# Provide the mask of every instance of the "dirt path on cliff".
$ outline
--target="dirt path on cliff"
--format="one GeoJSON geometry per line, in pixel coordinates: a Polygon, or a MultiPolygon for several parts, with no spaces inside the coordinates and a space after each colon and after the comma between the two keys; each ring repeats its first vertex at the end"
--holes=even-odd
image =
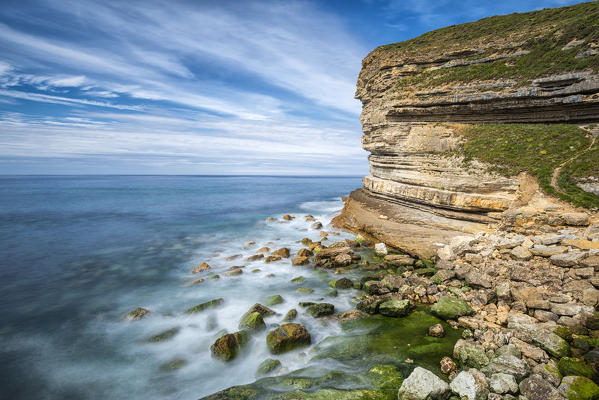
{"type": "Polygon", "coordinates": [[[598,136],[593,135],[590,145],[583,151],[568,159],[559,165],[554,171],[551,178],[551,185],[556,191],[560,193],[564,193],[562,189],[558,186],[558,179],[562,168],[569,163],[586,153],[591,149],[595,142],[598,136]]]}

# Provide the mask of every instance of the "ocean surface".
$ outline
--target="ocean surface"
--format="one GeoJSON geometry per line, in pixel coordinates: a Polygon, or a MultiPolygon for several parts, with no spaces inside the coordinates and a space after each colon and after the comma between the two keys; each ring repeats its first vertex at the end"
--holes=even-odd
{"type": "MultiPolygon", "coordinates": [[[[240,316],[255,303],[280,293],[287,301],[272,308],[282,315],[305,298],[289,280],[302,274],[307,280],[301,286],[315,286],[315,296],[323,295],[326,288],[316,284],[317,271],[290,265],[289,259],[265,265],[262,261],[224,260],[233,254],[253,255],[259,247],[290,247],[293,253],[303,246],[297,242],[304,237],[319,239],[319,230],[312,229],[304,217],[309,212],[326,226],[342,206],[341,196],[360,186],[360,178],[209,176],[0,176],[0,396],[5,399],[195,399],[230,386],[254,381],[257,365],[270,356],[263,340],[253,340],[250,354],[228,365],[211,358],[209,348],[221,330],[236,331],[240,316]],[[207,261],[221,278],[190,286],[185,285],[199,276],[190,274],[193,266],[207,261]],[[219,296],[225,299],[223,306],[212,311],[191,315],[182,313],[187,308],[219,296]],[[143,339],[172,328],[180,329],[170,341],[150,344],[143,339]],[[152,312],[140,321],[129,321],[123,316],[140,305],[152,312]],[[265,223],[266,217],[280,217],[287,213],[298,216],[292,223],[265,223]],[[222,276],[231,265],[247,265],[242,275],[231,277],[222,276]],[[183,359],[187,364],[174,371],[163,370],[162,364],[183,359]],[[251,249],[244,246],[250,240],[257,242],[251,249]]],[[[339,330],[335,324],[324,325],[301,316],[299,322],[306,324],[315,343],[339,330]]],[[[306,364],[305,354],[292,353],[279,358],[289,371],[306,364]]],[[[350,293],[330,300],[339,312],[351,309],[350,293]]]]}

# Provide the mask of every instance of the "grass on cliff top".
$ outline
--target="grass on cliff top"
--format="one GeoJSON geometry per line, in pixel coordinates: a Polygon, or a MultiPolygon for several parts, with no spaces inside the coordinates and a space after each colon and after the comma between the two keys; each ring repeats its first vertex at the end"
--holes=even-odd
{"type": "Polygon", "coordinates": [[[438,86],[449,83],[463,83],[476,80],[515,79],[524,85],[533,79],[550,75],[585,70],[599,71],[599,55],[576,58],[583,51],[589,49],[590,43],[599,43],[599,0],[572,6],[539,11],[486,18],[476,22],[453,26],[433,31],[408,41],[380,47],[377,51],[396,50],[408,57],[414,52],[446,53],[453,50],[458,51],[471,50],[483,46],[488,49],[480,55],[471,55],[465,54],[464,59],[472,59],[481,58],[511,47],[513,42],[520,43],[518,49],[531,51],[525,55],[484,63],[427,71],[417,75],[403,78],[398,81],[398,88],[411,86],[425,88],[438,86]],[[562,50],[564,46],[574,39],[584,41],[572,49],[562,50]]]}
{"type": "Polygon", "coordinates": [[[465,162],[475,159],[491,164],[490,170],[505,176],[514,176],[522,172],[527,172],[537,177],[541,187],[546,193],[556,196],[577,206],[599,208],[599,196],[584,191],[576,185],[575,179],[590,176],[599,176],[599,147],[596,143],[591,150],[563,167],[557,182],[563,192],[557,192],[551,185],[551,178],[554,170],[567,160],[585,151],[592,141],[586,131],[574,125],[555,124],[479,124],[466,127],[460,132],[465,139],[460,152],[465,156],[465,162]]]}

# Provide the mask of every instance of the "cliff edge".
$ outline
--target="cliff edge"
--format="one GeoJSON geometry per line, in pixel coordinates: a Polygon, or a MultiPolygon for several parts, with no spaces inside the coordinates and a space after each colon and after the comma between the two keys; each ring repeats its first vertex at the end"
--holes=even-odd
{"type": "Polygon", "coordinates": [[[364,58],[355,96],[362,101],[363,148],[369,152],[370,174],[363,178],[363,187],[350,195],[340,216],[336,218],[337,225],[363,233],[418,257],[431,258],[438,248],[459,234],[481,232],[506,224],[535,226],[576,224],[581,211],[590,214],[599,206],[599,143],[594,140],[599,134],[599,21],[599,1],[572,6],[487,18],[476,22],[443,28],[407,41],[379,47],[364,58]]]}

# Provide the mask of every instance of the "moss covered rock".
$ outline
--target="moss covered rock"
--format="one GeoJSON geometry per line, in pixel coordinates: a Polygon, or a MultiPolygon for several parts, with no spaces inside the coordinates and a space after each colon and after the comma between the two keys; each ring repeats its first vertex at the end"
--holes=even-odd
{"type": "Polygon", "coordinates": [[[592,368],[586,364],[583,360],[575,358],[569,357],[564,357],[559,360],[558,364],[558,368],[560,372],[563,376],[583,376],[591,379],[594,372],[592,368]]]}
{"type": "Polygon", "coordinates": [[[267,298],[265,302],[267,306],[272,306],[276,305],[281,304],[285,301],[284,300],[281,295],[276,294],[278,295],[274,295],[267,298]]]}
{"type": "Polygon", "coordinates": [[[290,310],[289,310],[283,319],[283,322],[290,322],[294,320],[297,316],[297,311],[296,309],[292,309],[290,310]]]}
{"type": "Polygon", "coordinates": [[[294,323],[287,323],[269,332],[266,339],[269,350],[274,354],[280,354],[302,347],[309,345],[311,342],[311,337],[306,328],[302,325],[294,323]]]}
{"type": "Polygon", "coordinates": [[[563,378],[558,390],[560,394],[570,400],[595,400],[599,399],[599,386],[589,379],[581,376],[567,376],[563,378]]]}
{"type": "Polygon", "coordinates": [[[225,301],[221,298],[217,298],[219,299],[214,299],[197,305],[186,310],[185,313],[187,314],[191,314],[200,312],[205,310],[206,309],[215,307],[220,305],[225,301]]]}
{"type": "Polygon", "coordinates": [[[445,320],[459,318],[457,317],[472,315],[474,311],[464,300],[452,297],[446,296],[442,296],[431,308],[431,312],[435,315],[445,320]]]}
{"type": "Polygon", "coordinates": [[[258,366],[257,375],[267,375],[267,374],[275,372],[281,368],[281,363],[279,360],[273,359],[266,359],[258,366]]]}
{"type": "Polygon", "coordinates": [[[393,299],[384,302],[379,305],[379,313],[386,316],[395,317],[400,317],[408,315],[413,308],[412,303],[408,300],[403,300],[393,299]]]}
{"type": "Polygon", "coordinates": [[[326,315],[330,315],[334,313],[334,305],[329,303],[316,303],[318,304],[313,304],[307,307],[306,310],[312,317],[316,318],[321,317],[326,315]]]}
{"type": "Polygon", "coordinates": [[[333,288],[338,289],[350,289],[353,287],[353,283],[350,279],[346,278],[341,278],[332,281],[328,284],[333,288]]]}
{"type": "Polygon", "coordinates": [[[126,318],[130,320],[139,320],[146,316],[150,311],[146,309],[141,307],[137,307],[137,308],[133,310],[126,314],[126,318]]]}
{"type": "Polygon", "coordinates": [[[297,292],[305,294],[310,294],[314,292],[314,289],[305,287],[301,287],[296,289],[297,292]]]}
{"type": "Polygon", "coordinates": [[[266,329],[266,325],[261,314],[258,312],[253,312],[251,313],[247,313],[243,315],[239,324],[239,329],[247,330],[251,332],[255,332],[260,331],[266,329]]]}
{"type": "Polygon", "coordinates": [[[214,344],[210,347],[212,356],[226,362],[232,360],[237,357],[241,350],[249,341],[249,332],[241,330],[243,331],[236,332],[232,334],[226,334],[216,340],[214,344]]]}
{"type": "Polygon", "coordinates": [[[177,370],[182,368],[187,365],[187,361],[183,359],[176,358],[168,361],[162,364],[161,363],[160,370],[163,372],[169,372],[177,370]]]}
{"type": "Polygon", "coordinates": [[[166,341],[171,339],[180,331],[180,327],[176,327],[164,331],[155,335],[151,336],[146,339],[147,342],[153,343],[166,341]]]}

